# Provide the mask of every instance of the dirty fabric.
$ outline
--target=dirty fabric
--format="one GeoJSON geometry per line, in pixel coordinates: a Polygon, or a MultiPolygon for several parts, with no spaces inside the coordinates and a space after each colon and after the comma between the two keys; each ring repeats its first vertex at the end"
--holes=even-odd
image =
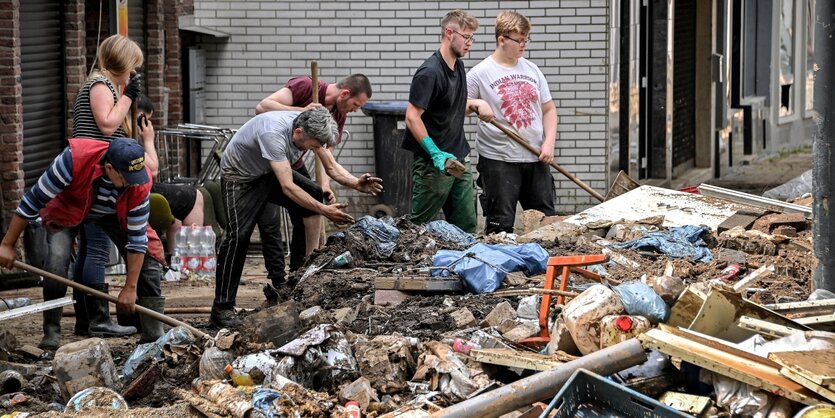
{"type": "Polygon", "coordinates": [[[391,256],[395,248],[395,241],[400,237],[400,231],[393,225],[394,221],[391,217],[387,217],[379,219],[369,216],[364,216],[348,229],[359,232],[374,242],[377,255],[382,258],[387,258],[391,256]]]}
{"type": "Polygon", "coordinates": [[[630,315],[644,316],[653,323],[662,323],[666,321],[671,311],[662,298],[650,287],[644,283],[639,281],[631,281],[612,288],[620,298],[626,312],[630,315]]]}
{"type": "Polygon", "coordinates": [[[673,258],[690,258],[695,261],[710,262],[713,258],[706,244],[700,237],[703,233],[708,232],[708,228],[701,226],[686,225],[681,227],[672,228],[665,232],[655,232],[649,233],[637,239],[622,243],[613,245],[613,248],[642,250],[651,249],[656,250],[673,258]]]}
{"type": "Polygon", "coordinates": [[[539,244],[509,245],[493,245],[478,243],[463,251],[443,250],[437,252],[433,258],[432,263],[434,267],[450,267],[446,270],[438,268],[432,272],[433,276],[448,276],[451,270],[461,276],[467,289],[474,294],[493,292],[499,288],[508,273],[516,271],[523,271],[530,275],[539,274],[545,272],[547,264],[548,254],[539,244]]]}

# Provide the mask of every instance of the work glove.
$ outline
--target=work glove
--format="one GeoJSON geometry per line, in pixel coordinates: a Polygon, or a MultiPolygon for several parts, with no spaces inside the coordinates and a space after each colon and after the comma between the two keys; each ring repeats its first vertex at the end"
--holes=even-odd
{"type": "Polygon", "coordinates": [[[123,94],[135,102],[136,98],[140,94],[141,90],[141,74],[137,74],[131,78],[127,84],[124,89],[123,94]]]}
{"type": "Polygon", "coordinates": [[[440,150],[434,143],[431,137],[425,136],[420,143],[422,147],[429,155],[435,168],[441,172],[446,174],[446,169],[445,164],[447,159],[457,160],[457,158],[452,154],[440,150]]]}

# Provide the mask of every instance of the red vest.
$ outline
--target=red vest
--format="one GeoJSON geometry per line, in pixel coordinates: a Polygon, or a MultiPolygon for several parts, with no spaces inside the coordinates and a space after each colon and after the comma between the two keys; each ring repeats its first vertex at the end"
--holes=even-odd
{"type": "MultiPolygon", "coordinates": [[[[40,213],[44,224],[52,228],[60,228],[73,227],[82,223],[92,208],[95,191],[92,184],[104,175],[104,170],[100,163],[109,146],[108,142],[99,140],[80,138],[68,139],[72,155],[72,181],[67,187],[46,204],[40,213]]],[[[119,224],[123,232],[127,232],[127,216],[129,209],[140,205],[150,193],[152,182],[148,182],[144,185],[125,188],[124,192],[120,194],[116,202],[116,213],[119,224]]],[[[165,264],[162,244],[157,234],[150,225],[146,223],[146,232],[148,240],[148,249],[146,254],[162,264],[165,264]]],[[[146,167],[149,177],[151,177],[149,169],[146,167]]]]}

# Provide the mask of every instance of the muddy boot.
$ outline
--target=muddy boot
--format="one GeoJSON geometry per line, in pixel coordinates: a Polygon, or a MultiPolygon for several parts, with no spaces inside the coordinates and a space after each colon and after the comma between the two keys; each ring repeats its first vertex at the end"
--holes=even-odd
{"type": "Polygon", "coordinates": [[[266,301],[263,306],[266,307],[270,307],[275,306],[278,302],[278,298],[279,296],[276,287],[271,284],[265,284],[263,288],[263,293],[266,299],[266,301]]]}
{"type": "Polygon", "coordinates": [[[85,298],[85,294],[83,292],[73,289],[73,294],[75,317],[74,335],[79,336],[90,336],[89,327],[89,320],[85,298]]]}
{"type": "MultiPolygon", "coordinates": [[[[155,341],[164,334],[163,323],[148,316],[139,314],[139,321],[141,325],[141,330],[140,343],[154,342],[155,341]]],[[[153,311],[163,314],[165,305],[165,296],[153,297],[147,296],[138,298],[137,304],[153,311]]]]}
{"type": "Polygon", "coordinates": [[[59,347],[60,341],[60,322],[62,317],[63,307],[51,309],[43,312],[43,329],[44,335],[38,347],[45,350],[55,350],[59,347]]]}
{"type": "Polygon", "coordinates": [[[213,305],[210,317],[210,325],[220,328],[236,328],[242,326],[242,321],[238,317],[234,310],[235,309],[222,309],[213,305]]]}
{"type": "MultiPolygon", "coordinates": [[[[99,299],[91,295],[84,295],[85,303],[89,320],[89,331],[92,336],[101,337],[121,337],[135,334],[137,331],[135,327],[127,326],[123,326],[112,322],[109,311],[109,306],[108,301],[99,299]]],[[[99,284],[89,286],[104,293],[108,293],[110,287],[105,283],[99,284]]]]}

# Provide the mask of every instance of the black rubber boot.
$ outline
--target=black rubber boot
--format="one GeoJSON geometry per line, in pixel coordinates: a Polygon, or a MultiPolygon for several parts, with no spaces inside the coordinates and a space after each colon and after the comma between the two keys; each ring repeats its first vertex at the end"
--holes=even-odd
{"type": "Polygon", "coordinates": [[[242,326],[242,321],[238,317],[234,310],[235,309],[223,309],[213,306],[211,311],[210,320],[210,325],[220,328],[236,328],[242,326]]]}
{"type": "Polygon", "coordinates": [[[79,336],[90,336],[89,325],[89,321],[84,293],[77,290],[73,289],[73,294],[75,317],[74,335],[79,336]]]}
{"type": "Polygon", "coordinates": [[[45,350],[56,350],[60,344],[60,322],[62,317],[63,307],[51,309],[43,312],[43,329],[44,335],[38,347],[45,350]]]}
{"type": "MultiPolygon", "coordinates": [[[[155,341],[164,334],[163,323],[148,316],[139,314],[139,321],[141,325],[141,330],[140,343],[146,343],[155,341]]],[[[154,297],[147,296],[138,298],[137,304],[153,311],[164,314],[165,301],[165,297],[162,296],[154,297]]]]}
{"type": "MultiPolygon", "coordinates": [[[[89,331],[90,335],[98,337],[119,337],[132,335],[137,333],[137,328],[129,326],[123,326],[115,323],[111,320],[108,301],[99,299],[90,295],[84,295],[85,303],[89,320],[89,331]]],[[[108,284],[104,283],[89,286],[104,293],[108,293],[109,289],[108,284]]]]}

